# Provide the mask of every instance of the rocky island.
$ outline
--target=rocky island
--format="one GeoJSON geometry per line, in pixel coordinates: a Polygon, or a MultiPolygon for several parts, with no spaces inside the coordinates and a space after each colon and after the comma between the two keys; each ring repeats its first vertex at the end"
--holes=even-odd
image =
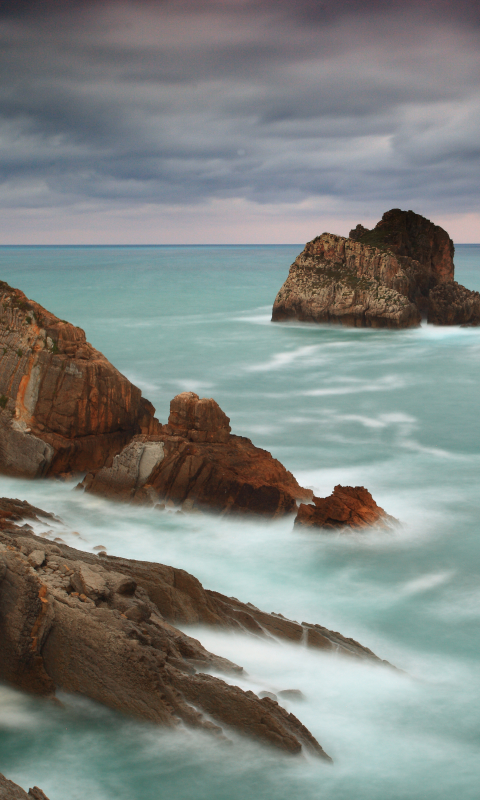
{"type": "Polygon", "coordinates": [[[287,279],[277,295],[273,306],[272,321],[298,320],[303,322],[336,323],[356,327],[371,327],[406,328],[419,325],[423,317],[435,325],[480,324],[480,293],[468,290],[454,281],[454,245],[447,232],[424,217],[411,211],[392,209],[386,213],[371,231],[358,224],[347,238],[325,232],[308,243],[292,265],[287,279]]]}

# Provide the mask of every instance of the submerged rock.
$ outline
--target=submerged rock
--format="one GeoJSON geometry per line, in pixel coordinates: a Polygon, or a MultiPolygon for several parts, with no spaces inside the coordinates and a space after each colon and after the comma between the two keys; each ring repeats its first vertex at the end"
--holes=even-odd
{"type": "Polygon", "coordinates": [[[120,711],[167,726],[177,726],[180,721],[220,735],[222,724],[293,754],[305,747],[325,759],[329,759],[311,733],[294,717],[269,697],[261,698],[207,673],[211,670],[232,676],[243,672],[241,667],[206,650],[199,641],[183,633],[176,625],[200,623],[218,626],[257,636],[278,639],[382,663],[367,647],[316,624],[292,622],[281,615],[265,613],[251,604],[207,590],[189,573],[169,566],[82,552],[61,544],[54,544],[13,523],[0,519],[0,679],[24,690],[49,697],[58,688],[84,695],[120,711]]]}
{"type": "Polygon", "coordinates": [[[28,790],[28,794],[19,786],[6,778],[4,775],[0,774],[0,800],[49,800],[40,788],[34,787],[28,790]]]}
{"type": "Polygon", "coordinates": [[[345,487],[337,485],[331,495],[326,498],[313,497],[314,505],[300,504],[295,521],[295,526],[316,527],[326,529],[357,528],[374,527],[386,529],[391,529],[398,524],[398,520],[388,514],[374,502],[371,493],[363,487],[345,487]]]}
{"type": "Polygon", "coordinates": [[[357,327],[377,327],[404,328],[418,325],[423,315],[436,324],[454,324],[471,323],[480,317],[478,301],[465,289],[454,283],[454,245],[447,232],[424,217],[413,212],[394,209],[386,213],[372,231],[358,225],[347,238],[325,233],[309,242],[290,268],[289,276],[277,295],[273,306],[272,321],[293,319],[315,322],[334,322],[357,327]],[[453,292],[455,296],[455,314],[447,310],[453,292]]]}

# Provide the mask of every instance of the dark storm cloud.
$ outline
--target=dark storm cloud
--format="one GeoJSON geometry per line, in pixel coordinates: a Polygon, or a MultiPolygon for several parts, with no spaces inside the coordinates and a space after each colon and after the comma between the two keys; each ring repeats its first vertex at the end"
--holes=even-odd
{"type": "Polygon", "coordinates": [[[260,202],[294,202],[315,196],[331,197],[346,204],[424,205],[443,211],[470,210],[478,204],[480,161],[478,138],[480,108],[477,12],[471,3],[428,2],[316,2],[186,2],[72,3],[0,3],[0,160],[3,206],[58,206],[96,199],[114,203],[146,202],[172,204],[196,203],[210,198],[239,197],[260,202]]]}

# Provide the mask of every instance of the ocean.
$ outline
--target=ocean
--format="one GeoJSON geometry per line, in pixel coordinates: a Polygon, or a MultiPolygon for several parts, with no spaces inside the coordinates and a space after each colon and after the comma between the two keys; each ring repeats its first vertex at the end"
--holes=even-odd
{"type": "MultiPolygon", "coordinates": [[[[294,531],[291,519],[267,523],[197,515],[190,517],[119,505],[73,491],[70,483],[0,478],[0,495],[24,499],[62,517],[57,526],[36,525],[37,531],[88,551],[102,544],[110,554],[161,562],[189,570],[207,587],[296,620],[322,624],[357,640],[400,670],[208,628],[185,628],[209,649],[242,665],[247,673],[232,682],[257,692],[299,688],[306,699],[284,705],[304,722],[334,761],[333,767],[307,757],[285,757],[229,731],[232,747],[192,730],[169,731],[122,716],[83,698],[60,693],[61,706],[0,685],[0,771],[25,788],[37,784],[51,800],[164,800],[318,800],[477,800],[480,777],[480,639],[480,505],[479,328],[421,328],[403,331],[373,330],[269,322],[272,303],[302,245],[281,246],[123,247],[0,247],[0,277],[59,316],[85,329],[88,340],[140,388],[166,422],[171,398],[184,389],[215,399],[231,419],[232,430],[268,450],[319,496],[327,496],[336,484],[367,486],[377,503],[403,523],[393,532],[322,533],[294,531]]],[[[456,246],[456,280],[480,291],[480,244],[456,246]]]]}

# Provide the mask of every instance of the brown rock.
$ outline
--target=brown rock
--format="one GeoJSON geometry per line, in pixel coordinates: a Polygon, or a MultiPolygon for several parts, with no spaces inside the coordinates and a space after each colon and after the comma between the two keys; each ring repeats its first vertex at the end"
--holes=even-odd
{"type": "Polygon", "coordinates": [[[141,392],[113,367],[103,355],[86,342],[84,331],[59,319],[19,291],[2,282],[0,288],[0,470],[12,475],[39,476],[101,467],[112,454],[119,452],[132,436],[143,431],[152,433],[159,428],[152,405],[141,396],[141,392]]]}
{"type": "Polygon", "coordinates": [[[194,442],[224,443],[228,441],[231,429],[229,419],[214,400],[205,398],[201,399],[194,392],[183,392],[175,397],[170,403],[170,414],[168,422],[168,431],[173,435],[180,436],[194,442]]]}
{"type": "Polygon", "coordinates": [[[201,643],[180,631],[175,625],[201,622],[275,638],[280,638],[380,662],[371,651],[351,639],[317,625],[292,622],[279,615],[267,614],[251,605],[204,589],[197,579],[182,570],[151,563],[83,553],[65,545],[55,545],[34,535],[29,529],[0,519],[0,679],[31,692],[48,695],[58,687],[85,695],[120,711],[168,726],[176,726],[180,720],[218,734],[220,729],[203,716],[203,711],[217,721],[293,754],[303,747],[329,759],[311,734],[297,719],[268,697],[261,699],[206,673],[209,669],[232,674],[242,672],[241,667],[204,649],[201,643]],[[34,570],[27,557],[42,548],[46,562],[34,570]],[[82,599],[74,588],[79,580],[85,591],[82,599]]]}
{"type": "Polygon", "coordinates": [[[438,325],[469,325],[476,326],[480,324],[480,293],[469,290],[454,281],[436,286],[430,293],[428,309],[428,322],[438,325]]]}
{"type": "Polygon", "coordinates": [[[82,484],[87,492],[118,499],[144,501],[156,504],[160,499],[180,506],[186,511],[207,509],[220,512],[249,513],[272,518],[296,511],[296,499],[310,499],[312,493],[300,487],[293,475],[266,451],[254,446],[250,440],[230,434],[229,420],[213,399],[198,399],[197,394],[184,392],[172,400],[169,422],[161,435],[136,437],[111,463],[97,472],[87,474],[82,484]]]}
{"type": "MultiPolygon", "coordinates": [[[[443,283],[453,280],[454,270],[453,258],[454,254],[454,244],[447,232],[424,217],[411,211],[403,211],[399,209],[393,209],[384,213],[383,217],[371,231],[364,228],[361,234],[355,237],[360,243],[391,251],[399,256],[403,256],[413,259],[427,267],[431,276],[431,284],[443,283]]],[[[357,230],[363,226],[357,226],[357,230]]]]}
{"type": "Polygon", "coordinates": [[[28,794],[19,786],[6,778],[0,773],[0,796],[1,800],[49,800],[40,788],[34,787],[29,790],[28,794]]]}
{"type": "Polygon", "coordinates": [[[454,245],[446,231],[415,212],[394,209],[385,213],[373,230],[368,230],[361,225],[352,230],[348,239],[326,233],[309,242],[290,268],[289,276],[275,299],[272,315],[273,322],[293,319],[315,322],[334,322],[357,327],[380,327],[403,328],[418,325],[427,311],[429,293],[437,286],[453,280],[454,268],[453,263],[454,245]]]}
{"type": "Polygon", "coordinates": [[[386,529],[390,529],[398,523],[396,519],[389,515],[375,503],[370,493],[363,487],[344,487],[337,485],[330,496],[326,498],[313,497],[314,505],[300,504],[294,525],[308,527],[315,527],[327,529],[378,527],[386,529]]]}

